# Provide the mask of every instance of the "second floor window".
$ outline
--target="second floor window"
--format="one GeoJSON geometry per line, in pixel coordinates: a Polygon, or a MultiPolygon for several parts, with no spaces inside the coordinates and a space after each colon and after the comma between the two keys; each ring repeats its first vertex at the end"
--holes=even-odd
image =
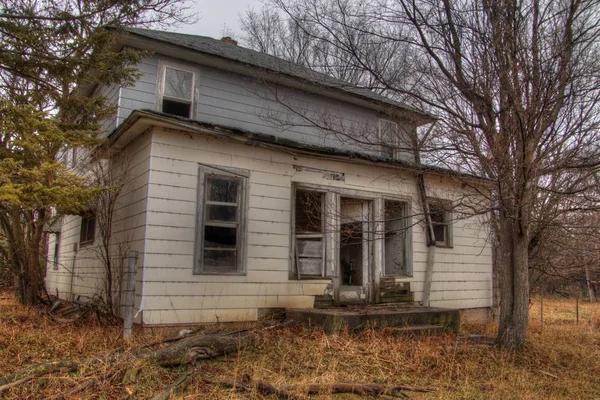
{"type": "Polygon", "coordinates": [[[398,125],[394,122],[387,120],[379,119],[379,142],[381,155],[387,158],[394,158],[399,145],[398,125]]]}
{"type": "Polygon", "coordinates": [[[164,68],[163,87],[163,93],[161,107],[162,112],[187,118],[191,118],[191,114],[193,102],[194,84],[194,73],[192,72],[167,66],[164,68]]]}

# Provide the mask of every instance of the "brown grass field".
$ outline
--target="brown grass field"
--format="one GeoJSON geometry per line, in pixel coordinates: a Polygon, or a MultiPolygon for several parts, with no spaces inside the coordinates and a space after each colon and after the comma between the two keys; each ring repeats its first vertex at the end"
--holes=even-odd
{"type": "MultiPolygon", "coordinates": [[[[237,355],[199,363],[193,367],[193,379],[185,392],[171,398],[190,399],[266,399],[256,392],[239,393],[205,383],[203,379],[236,378],[248,373],[254,381],[261,380],[279,387],[320,383],[350,382],[359,383],[399,384],[436,389],[431,393],[404,392],[414,399],[600,399],[600,304],[580,303],[580,321],[575,323],[575,299],[546,298],[544,302],[544,326],[541,330],[539,297],[532,300],[528,345],[524,351],[508,353],[480,345],[460,345],[453,334],[436,337],[396,337],[384,332],[369,331],[359,336],[346,335],[326,336],[322,332],[288,328],[262,332],[255,346],[244,349],[237,355]]],[[[122,342],[120,326],[101,326],[97,323],[86,323],[62,325],[51,320],[43,308],[28,308],[18,305],[9,292],[0,292],[0,378],[34,363],[57,359],[92,359],[127,350],[173,335],[173,331],[148,329],[144,332],[137,332],[131,343],[122,342]]],[[[151,398],[183,373],[182,368],[166,369],[156,366],[145,366],[133,383],[123,384],[123,374],[132,366],[119,362],[110,364],[99,361],[72,373],[60,373],[43,376],[0,392],[0,399],[50,399],[69,398],[100,399],[151,398]],[[87,388],[72,395],[64,395],[89,381],[87,388]]],[[[463,325],[460,333],[494,335],[496,327],[492,323],[463,325]]],[[[356,399],[355,395],[323,396],[314,398],[356,399]]]]}

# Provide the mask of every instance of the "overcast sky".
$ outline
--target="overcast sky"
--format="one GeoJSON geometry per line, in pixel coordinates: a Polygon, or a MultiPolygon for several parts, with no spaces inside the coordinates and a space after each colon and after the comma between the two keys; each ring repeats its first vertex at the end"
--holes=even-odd
{"type": "Polygon", "coordinates": [[[262,4],[259,0],[194,0],[195,8],[199,13],[199,19],[197,23],[172,29],[179,32],[213,37],[217,39],[223,37],[222,32],[226,26],[232,31],[237,34],[238,38],[242,36],[239,26],[239,14],[243,14],[250,7],[257,10],[261,8],[262,4]]]}

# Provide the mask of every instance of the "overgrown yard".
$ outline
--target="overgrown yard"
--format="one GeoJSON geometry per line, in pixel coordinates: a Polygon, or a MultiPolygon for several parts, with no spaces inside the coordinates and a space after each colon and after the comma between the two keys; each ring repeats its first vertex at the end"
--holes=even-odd
{"type": "MultiPolygon", "coordinates": [[[[575,300],[554,298],[544,300],[544,326],[541,330],[539,299],[533,300],[528,346],[521,353],[509,354],[483,345],[467,344],[451,335],[436,337],[395,337],[385,332],[367,332],[359,336],[325,336],[322,332],[285,328],[261,331],[254,345],[247,347],[237,354],[206,361],[199,361],[189,369],[193,372],[186,389],[172,398],[262,398],[256,389],[244,392],[233,391],[215,383],[250,376],[253,382],[265,382],[305,399],[301,389],[316,383],[373,383],[387,386],[402,385],[436,390],[428,393],[402,391],[401,395],[416,399],[435,398],[496,398],[501,399],[600,398],[600,304],[580,304],[580,322],[575,324],[575,300]]],[[[61,324],[52,320],[44,309],[21,307],[9,292],[0,293],[0,379],[32,364],[52,360],[73,360],[77,362],[78,370],[69,364],[57,369],[53,373],[19,383],[0,392],[0,396],[9,399],[38,398],[152,398],[180,376],[185,369],[136,364],[135,358],[127,355],[132,349],[173,335],[173,330],[148,330],[136,333],[131,343],[126,344],[120,339],[121,331],[117,326],[101,326],[97,323],[61,324]],[[131,374],[136,365],[140,367],[136,377],[131,374]]],[[[494,335],[494,325],[464,325],[461,334],[477,334],[494,335]]],[[[359,396],[346,394],[336,398],[351,399],[359,396]]]]}

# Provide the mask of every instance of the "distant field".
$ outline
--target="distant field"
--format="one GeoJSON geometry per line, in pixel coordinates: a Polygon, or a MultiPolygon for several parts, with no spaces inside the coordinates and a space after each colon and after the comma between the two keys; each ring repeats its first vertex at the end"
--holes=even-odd
{"type": "MultiPolygon", "coordinates": [[[[395,337],[385,332],[367,332],[359,336],[342,335],[327,336],[318,331],[287,329],[262,332],[255,346],[247,348],[237,355],[208,362],[199,362],[193,369],[194,378],[185,392],[176,398],[236,399],[263,398],[258,393],[236,393],[204,383],[202,378],[237,377],[248,374],[255,380],[262,380],[278,387],[339,382],[398,384],[435,389],[433,393],[405,392],[412,399],[600,399],[600,304],[580,303],[580,322],[576,324],[575,299],[544,298],[544,326],[541,330],[539,297],[532,301],[528,346],[523,352],[511,354],[481,345],[460,345],[454,336],[428,337],[395,337]]],[[[124,351],[173,335],[173,331],[154,329],[136,333],[132,343],[126,344],[120,339],[121,331],[119,326],[100,326],[96,323],[62,325],[51,320],[42,309],[26,308],[17,304],[9,292],[0,292],[0,378],[33,363],[57,359],[87,359],[124,351]]],[[[15,399],[37,398],[58,399],[65,393],[90,381],[89,386],[68,398],[101,399],[128,398],[150,398],[178,377],[184,370],[145,366],[132,383],[123,384],[123,376],[132,366],[123,363],[109,364],[96,363],[93,368],[81,368],[77,373],[49,375],[23,383],[3,391],[0,384],[0,398],[15,399]]],[[[494,335],[496,327],[492,324],[464,325],[460,334],[494,335]]],[[[356,399],[354,395],[325,396],[315,398],[356,399]]]]}

